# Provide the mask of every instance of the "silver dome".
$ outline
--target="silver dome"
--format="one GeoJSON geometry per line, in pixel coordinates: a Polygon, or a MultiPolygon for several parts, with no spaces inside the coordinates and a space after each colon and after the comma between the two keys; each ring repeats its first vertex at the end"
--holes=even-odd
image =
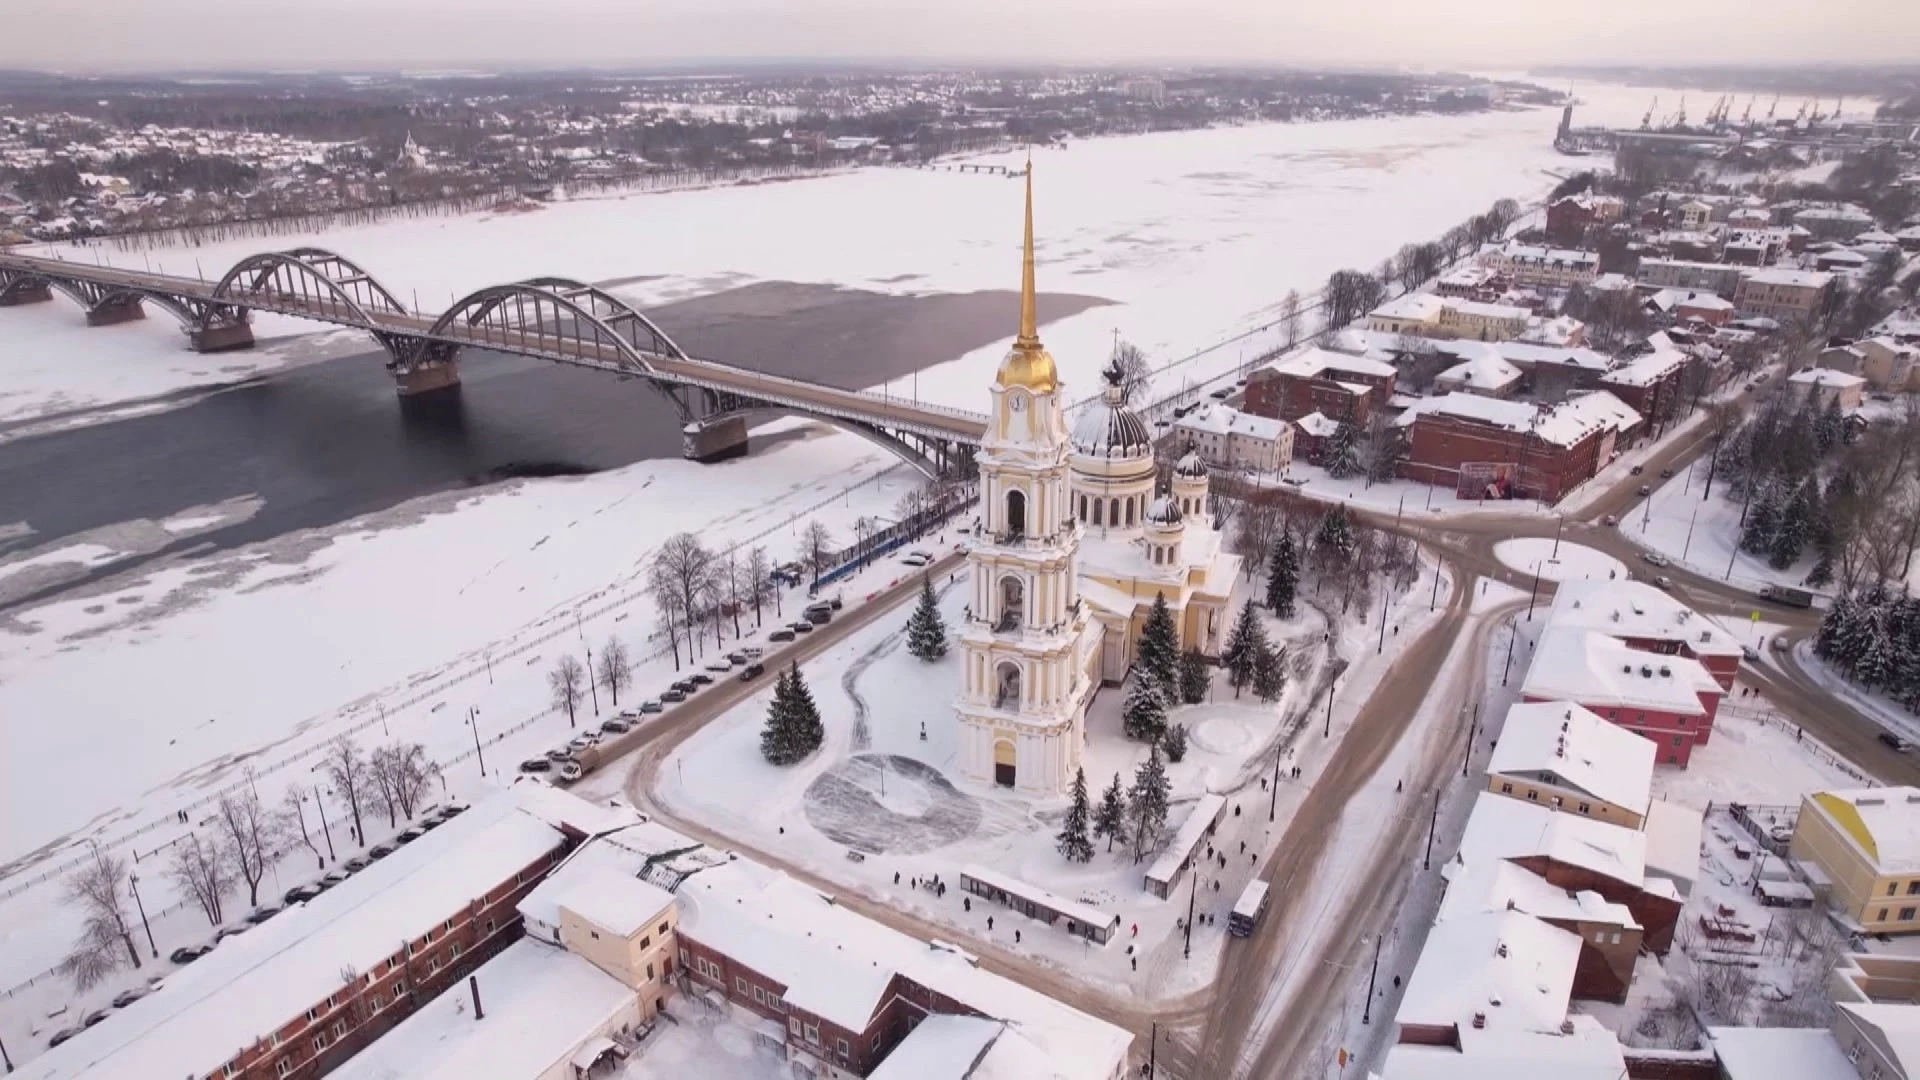
{"type": "Polygon", "coordinates": [[[1189,449],[1177,462],[1174,467],[1174,472],[1180,476],[1190,478],[1206,478],[1209,474],[1209,468],[1194,450],[1189,449]]]}
{"type": "Polygon", "coordinates": [[[1149,505],[1143,518],[1147,523],[1165,526],[1180,525],[1183,519],[1177,503],[1168,495],[1163,494],[1154,499],[1149,505]]]}
{"type": "Polygon", "coordinates": [[[1111,365],[1103,374],[1107,384],[1099,401],[1089,404],[1075,420],[1072,435],[1073,444],[1079,453],[1106,458],[1134,458],[1151,456],[1153,451],[1152,436],[1145,422],[1126,405],[1122,374],[1117,365],[1111,365]]]}

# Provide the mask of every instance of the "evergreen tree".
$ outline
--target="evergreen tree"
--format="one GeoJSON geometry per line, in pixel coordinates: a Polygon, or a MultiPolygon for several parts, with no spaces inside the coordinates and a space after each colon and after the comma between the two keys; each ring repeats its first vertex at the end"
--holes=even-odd
{"type": "Polygon", "coordinates": [[[1275,544],[1269,561],[1267,589],[1265,598],[1267,606],[1277,617],[1286,618],[1292,617],[1300,574],[1299,554],[1290,531],[1283,530],[1275,544]]]}
{"type": "Polygon", "coordinates": [[[937,660],[945,655],[948,645],[946,631],[928,575],[923,575],[923,585],[918,604],[907,625],[908,649],[912,655],[924,661],[937,660]]]}
{"type": "Polygon", "coordinates": [[[1093,823],[1093,836],[1107,838],[1110,853],[1115,841],[1126,842],[1129,837],[1127,826],[1127,809],[1120,775],[1116,772],[1110,786],[1105,790],[1093,823]]]}
{"type": "Polygon", "coordinates": [[[1778,496],[1775,485],[1770,482],[1763,485],[1753,494],[1739,541],[1740,549],[1751,554],[1765,554],[1770,553],[1775,525],[1779,516],[1778,496]]]}
{"type": "Polygon", "coordinates": [[[1057,841],[1057,849],[1068,861],[1084,863],[1090,861],[1093,851],[1088,832],[1090,820],[1089,794],[1083,767],[1077,770],[1071,793],[1071,799],[1067,814],[1057,841]]]}
{"type": "Polygon", "coordinates": [[[1127,737],[1144,742],[1157,741],[1166,729],[1166,707],[1159,685],[1145,670],[1136,673],[1134,682],[1123,707],[1123,727],[1127,737]]]}
{"type": "Polygon", "coordinates": [[[1835,597],[1832,604],[1823,616],[1815,639],[1814,648],[1815,655],[1823,660],[1838,663],[1839,657],[1836,645],[1840,629],[1850,619],[1853,600],[1850,594],[1843,593],[1835,597]]]}
{"type": "Polygon", "coordinates": [[[763,755],[769,763],[782,766],[797,763],[818,748],[824,740],[824,729],[817,707],[794,662],[776,681],[774,696],[762,734],[761,747],[763,755]]]}
{"type": "Polygon", "coordinates": [[[1276,649],[1263,639],[1255,656],[1252,685],[1257,696],[1264,702],[1270,703],[1279,699],[1284,691],[1286,682],[1284,649],[1276,649]]]}
{"type": "Polygon", "coordinates": [[[1228,673],[1230,685],[1234,688],[1236,698],[1253,680],[1256,659],[1260,651],[1268,647],[1263,625],[1259,621],[1253,602],[1250,598],[1244,604],[1222,652],[1222,662],[1228,673]]]}
{"type": "Polygon", "coordinates": [[[1168,763],[1180,763],[1186,754],[1188,743],[1188,733],[1185,724],[1175,724],[1168,728],[1162,740],[1162,744],[1168,763]]]}
{"type": "Polygon", "coordinates": [[[1211,671],[1208,661],[1197,649],[1189,649],[1181,655],[1180,678],[1180,695],[1182,703],[1190,705],[1200,703],[1205,700],[1210,686],[1211,671]]]}
{"type": "Polygon", "coordinates": [[[1843,441],[1845,433],[1845,426],[1837,396],[1829,399],[1826,408],[1820,415],[1814,426],[1814,440],[1819,451],[1823,454],[1843,441]]]}
{"type": "Polygon", "coordinates": [[[1324,451],[1324,466],[1329,476],[1335,479],[1343,479],[1358,475],[1364,470],[1359,453],[1360,432],[1352,423],[1342,420],[1329,438],[1324,451]]]}
{"type": "Polygon", "coordinates": [[[1770,566],[1777,570],[1784,570],[1798,560],[1814,527],[1816,517],[1820,512],[1818,485],[1814,478],[1808,476],[1800,485],[1798,489],[1782,509],[1775,525],[1770,552],[1770,566]]]}
{"type": "Polygon", "coordinates": [[[1133,831],[1135,862],[1139,861],[1158,839],[1168,817],[1170,785],[1157,742],[1149,747],[1149,755],[1138,768],[1133,786],[1129,793],[1128,815],[1133,831]]]}
{"type": "Polygon", "coordinates": [[[1177,629],[1163,594],[1157,594],[1143,625],[1138,646],[1137,660],[1140,667],[1152,676],[1158,687],[1174,687],[1178,685],[1179,646],[1177,629]]]}
{"type": "Polygon", "coordinates": [[[1316,533],[1315,546],[1332,551],[1343,564],[1351,557],[1357,545],[1345,504],[1337,504],[1322,519],[1316,533]]]}

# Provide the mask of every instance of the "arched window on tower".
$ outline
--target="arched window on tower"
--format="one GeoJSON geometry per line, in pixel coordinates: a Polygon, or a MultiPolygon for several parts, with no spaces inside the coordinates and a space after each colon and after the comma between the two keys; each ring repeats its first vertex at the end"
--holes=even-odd
{"type": "Polygon", "coordinates": [[[1025,534],[1026,516],[1026,495],[1017,489],[1008,491],[1006,498],[1006,533],[1009,539],[1016,540],[1023,538],[1025,534]]]}
{"type": "Polygon", "coordinates": [[[1125,500],[1125,521],[1126,525],[1131,526],[1135,524],[1135,500],[1132,496],[1125,500]]]}
{"type": "Polygon", "coordinates": [[[1091,520],[1091,524],[1098,526],[1103,523],[1103,504],[1102,500],[1095,498],[1092,502],[1093,515],[1091,520]]]}
{"type": "Polygon", "coordinates": [[[1021,674],[1019,665],[1007,660],[998,665],[996,671],[995,708],[1018,708],[1021,698],[1021,674]]]}
{"type": "Polygon", "coordinates": [[[1108,501],[1108,514],[1110,523],[1116,526],[1120,525],[1120,517],[1119,500],[1111,498],[1108,501]]]}
{"type": "Polygon", "coordinates": [[[1024,581],[1016,576],[1008,576],[1000,580],[999,612],[995,621],[995,630],[1005,632],[1017,629],[1025,617],[1024,606],[1024,581]]]}
{"type": "Polygon", "coordinates": [[[1083,493],[1079,498],[1079,519],[1083,522],[1087,520],[1088,514],[1088,499],[1083,493]]]}

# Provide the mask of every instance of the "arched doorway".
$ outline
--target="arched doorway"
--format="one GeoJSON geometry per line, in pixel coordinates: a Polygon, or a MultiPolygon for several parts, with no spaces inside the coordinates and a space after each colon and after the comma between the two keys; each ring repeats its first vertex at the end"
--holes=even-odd
{"type": "Polygon", "coordinates": [[[1012,490],[1007,493],[1006,502],[1006,532],[1010,539],[1018,539],[1024,537],[1026,520],[1026,499],[1024,493],[1018,490],[1012,490]]]}
{"type": "Polygon", "coordinates": [[[993,751],[994,757],[994,778],[997,785],[1008,787],[1015,787],[1016,779],[1015,748],[1013,742],[1007,739],[1000,739],[995,742],[993,751]]]}
{"type": "Polygon", "coordinates": [[[1010,708],[1018,710],[1021,702],[1021,670],[1018,664],[1010,661],[1003,661],[995,670],[995,707],[1005,709],[1010,708]]]}
{"type": "Polygon", "coordinates": [[[1024,619],[1024,581],[1016,576],[1008,576],[1000,580],[999,612],[995,622],[995,629],[1002,632],[1016,630],[1024,619]]]}

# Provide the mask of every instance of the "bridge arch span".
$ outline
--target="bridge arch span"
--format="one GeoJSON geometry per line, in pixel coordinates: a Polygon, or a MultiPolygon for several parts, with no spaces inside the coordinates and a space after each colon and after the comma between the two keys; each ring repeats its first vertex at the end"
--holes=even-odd
{"type": "Polygon", "coordinates": [[[377,324],[376,315],[405,315],[410,314],[398,298],[357,264],[335,253],[317,248],[300,248],[282,252],[270,252],[250,256],[240,261],[223,276],[212,292],[213,301],[273,297],[299,300],[313,306],[316,315],[350,318],[363,324],[377,324]]]}

